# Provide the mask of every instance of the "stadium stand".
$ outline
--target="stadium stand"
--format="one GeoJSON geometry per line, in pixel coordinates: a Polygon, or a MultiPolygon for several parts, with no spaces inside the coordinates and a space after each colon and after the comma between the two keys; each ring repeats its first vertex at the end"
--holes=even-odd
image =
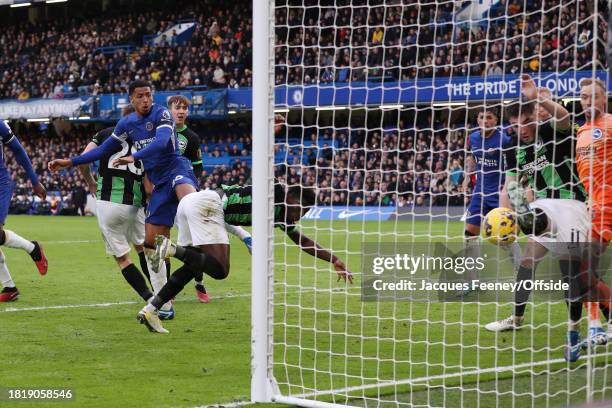
{"type": "MultiPolygon", "coordinates": [[[[450,23],[458,18],[462,2],[446,3],[439,6],[432,2],[419,5],[417,1],[406,1],[404,6],[384,7],[362,0],[339,8],[339,13],[328,12],[302,15],[299,8],[279,8],[277,12],[276,47],[276,84],[282,84],[411,79],[415,78],[512,73],[527,72],[562,70],[575,65],[589,69],[591,51],[587,43],[592,34],[588,28],[579,26],[576,21],[583,21],[589,12],[586,3],[580,3],[578,17],[574,8],[566,8],[558,22],[557,14],[550,18],[544,12],[554,4],[554,0],[536,1],[503,0],[489,11],[491,17],[474,26],[467,23],[454,26],[450,23]],[[535,50],[529,54],[543,58],[523,58],[525,50],[535,50]],[[287,30],[288,25],[295,25],[298,20],[303,28],[287,30]],[[547,33],[540,45],[540,31],[547,33]],[[525,42],[520,34],[528,34],[525,42]]],[[[152,80],[157,90],[170,90],[196,86],[214,88],[251,86],[251,48],[252,28],[250,5],[205,4],[194,1],[181,2],[181,10],[169,15],[166,11],[133,12],[108,19],[94,18],[44,21],[36,25],[15,25],[4,27],[0,37],[0,98],[62,98],[70,95],[125,92],[128,82],[138,77],[152,80]],[[195,30],[182,42],[177,42],[174,35],[152,43],[151,38],[171,30],[177,22],[195,22],[195,30]]]]}
{"type": "MultiPolygon", "coordinates": [[[[585,3],[550,17],[544,11],[555,4],[553,0],[535,1],[503,0],[487,12],[494,18],[484,18],[479,24],[449,24],[461,20],[462,2],[437,4],[408,1],[397,7],[382,7],[380,2],[359,0],[333,10],[284,7],[276,11],[276,82],[289,84],[329,82],[403,80],[435,76],[488,75],[559,70],[576,66],[589,70],[592,50],[584,45],[593,33],[575,21],[584,21],[589,12],[585,3]],[[543,58],[522,58],[524,51],[531,49],[543,58]],[[543,32],[545,41],[535,44],[543,32]],[[287,29],[297,24],[303,27],[287,29]]],[[[49,20],[36,25],[8,25],[0,34],[0,99],[56,98],[101,93],[124,93],[130,80],[148,78],[158,91],[190,88],[251,87],[251,50],[252,26],[250,5],[185,1],[175,13],[168,14],[166,9],[122,13],[106,19],[93,17],[49,20]],[[188,39],[166,34],[185,22],[195,23],[188,39]]],[[[462,205],[465,199],[462,190],[465,123],[454,123],[450,132],[428,128],[429,118],[421,128],[407,123],[381,131],[337,129],[335,134],[324,128],[312,134],[311,143],[298,144],[299,129],[277,140],[275,162],[290,166],[289,181],[319,186],[318,204],[381,205],[395,206],[462,205]]],[[[229,128],[226,121],[211,129],[195,122],[195,129],[202,137],[204,171],[200,186],[215,188],[221,184],[250,183],[251,139],[248,122],[229,128]]],[[[48,174],[43,163],[55,157],[69,156],[82,149],[94,129],[76,125],[77,133],[64,136],[29,131],[19,134],[45,184],[59,202],[59,209],[50,208],[50,213],[61,213],[65,206],[71,211],[80,204],[83,186],[74,191],[77,174],[66,179],[48,174]]],[[[39,212],[36,203],[19,193],[24,183],[17,182],[14,211],[39,212]]],[[[278,166],[279,177],[285,171],[278,166]]]]}
{"type": "Polygon", "coordinates": [[[181,2],[181,11],[170,15],[166,10],[144,12],[137,10],[108,19],[94,18],[44,21],[36,25],[16,25],[5,27],[0,35],[0,69],[3,74],[0,80],[0,98],[28,99],[33,98],[62,98],[79,94],[118,93],[126,92],[128,83],[137,78],[148,78],[158,90],[171,90],[194,86],[227,87],[251,86],[250,66],[251,54],[250,40],[252,36],[250,10],[236,4],[229,8],[226,4],[214,6],[193,1],[181,2]],[[174,24],[186,21],[195,22],[195,30],[184,42],[176,43],[171,37],[151,45],[149,39],[172,28],[174,24]]]}
{"type": "MultiPolygon", "coordinates": [[[[466,131],[462,124],[455,124],[450,136],[441,130],[422,129],[398,131],[391,129],[384,132],[342,129],[321,128],[319,135],[311,131],[311,140],[300,144],[295,136],[276,140],[275,160],[290,167],[288,182],[318,186],[318,205],[383,205],[387,206],[462,205],[464,197],[460,188],[463,177],[464,143],[466,131]]],[[[70,171],[69,175],[50,173],[46,170],[46,163],[54,158],[74,156],[83,149],[97,129],[90,125],[72,126],[69,135],[58,135],[51,125],[42,132],[37,126],[30,124],[15,129],[32,160],[35,170],[43,176],[41,180],[50,192],[48,200],[50,211],[25,193],[26,182],[16,182],[14,204],[11,209],[12,213],[76,214],[83,200],[84,186],[75,170],[70,171]],[[52,211],[54,199],[58,201],[56,211],[52,211]]],[[[219,125],[195,126],[194,130],[202,136],[202,152],[204,169],[200,182],[201,188],[216,188],[224,184],[251,184],[252,140],[248,121],[236,121],[219,125]]],[[[8,162],[14,180],[26,180],[26,176],[7,150],[8,162]]],[[[282,166],[277,166],[278,176],[284,178],[286,174],[282,166]]]]}

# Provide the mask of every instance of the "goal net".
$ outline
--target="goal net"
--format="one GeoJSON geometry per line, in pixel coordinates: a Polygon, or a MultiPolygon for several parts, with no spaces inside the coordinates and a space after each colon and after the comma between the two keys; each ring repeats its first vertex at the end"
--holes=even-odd
{"type": "MultiPolygon", "coordinates": [[[[498,107],[497,129],[516,138],[504,111],[508,103],[522,103],[520,75],[527,74],[570,113],[573,125],[585,121],[579,101],[579,82],[584,78],[606,79],[607,1],[588,0],[382,1],[366,0],[275,0],[254,6],[254,70],[253,109],[254,155],[253,358],[252,399],[310,406],[334,405],[423,407],[566,406],[612,398],[612,372],[606,347],[587,348],[576,363],[567,363],[562,356],[567,343],[568,315],[562,292],[532,295],[520,331],[491,332],[484,325],[513,315],[513,294],[500,288],[466,294],[452,285],[471,275],[472,266],[459,278],[401,267],[405,255],[423,260],[438,256],[455,261],[464,248],[465,214],[472,197],[474,182],[466,171],[469,134],[478,129],[477,116],[486,107],[498,107]],[[447,283],[448,290],[378,290],[392,268],[390,282],[447,283]],[[353,284],[339,280],[333,265],[325,261],[327,249],[353,272],[353,284]],[[295,229],[287,209],[302,205],[308,210],[295,229]],[[279,201],[278,186],[285,192],[279,200],[290,202],[280,214],[274,202],[279,201]],[[301,235],[313,240],[301,240],[304,251],[291,239],[301,235]],[[314,189],[314,205],[308,204],[309,188],[314,189]]],[[[489,259],[477,276],[489,282],[515,282],[515,269],[510,252],[480,240],[479,253],[489,259]]],[[[559,281],[559,263],[543,260],[536,276],[559,281]]],[[[511,150],[501,143],[495,147],[505,153],[511,150]]],[[[586,336],[586,322],[581,323],[581,332],[586,336]]],[[[501,170],[499,188],[504,184],[501,170]]]]}

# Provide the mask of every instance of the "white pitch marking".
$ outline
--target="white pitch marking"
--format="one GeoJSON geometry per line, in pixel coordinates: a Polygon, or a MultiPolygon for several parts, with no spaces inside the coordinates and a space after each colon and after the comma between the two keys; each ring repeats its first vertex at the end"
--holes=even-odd
{"type": "Polygon", "coordinates": [[[226,403],[221,403],[206,405],[199,406],[194,408],[232,408],[245,406],[249,405],[253,405],[254,403],[250,401],[238,401],[234,402],[226,403]]]}
{"type": "MultiPolygon", "coordinates": [[[[76,308],[98,308],[144,303],[141,301],[123,301],[119,302],[109,302],[90,304],[55,305],[31,307],[17,308],[12,307],[0,309],[0,313],[9,313],[29,311],[56,310],[76,308]]],[[[228,294],[221,296],[212,297],[213,300],[219,300],[229,298],[234,298],[251,297],[250,293],[246,294],[228,294]]],[[[196,302],[196,298],[192,300],[187,300],[177,301],[177,303],[196,302]]]]}

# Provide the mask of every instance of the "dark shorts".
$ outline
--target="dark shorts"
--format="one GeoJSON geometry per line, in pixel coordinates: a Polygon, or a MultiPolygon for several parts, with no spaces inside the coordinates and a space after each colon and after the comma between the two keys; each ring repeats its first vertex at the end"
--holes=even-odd
{"type": "Polygon", "coordinates": [[[169,227],[173,227],[179,201],[178,200],[175,191],[176,186],[183,184],[190,184],[197,190],[198,184],[192,169],[181,165],[174,169],[169,180],[166,182],[155,186],[148,204],[145,223],[157,225],[164,225],[169,227]]]}
{"type": "Polygon", "coordinates": [[[467,224],[480,226],[482,222],[482,218],[491,210],[499,207],[499,194],[491,194],[485,195],[479,192],[475,192],[472,196],[466,215],[466,222],[467,224]]]}

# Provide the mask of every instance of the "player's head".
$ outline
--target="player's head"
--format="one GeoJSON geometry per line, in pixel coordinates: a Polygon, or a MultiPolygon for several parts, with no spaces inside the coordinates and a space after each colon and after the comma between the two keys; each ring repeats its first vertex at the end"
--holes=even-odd
{"type": "Polygon", "coordinates": [[[598,79],[587,78],[580,81],[580,102],[586,118],[588,120],[594,120],[596,119],[606,112],[606,85],[602,80],[598,79]]]}
{"type": "Polygon", "coordinates": [[[315,205],[316,199],[316,194],[314,188],[308,187],[303,187],[298,185],[290,186],[286,190],[276,183],[275,192],[275,205],[281,205],[284,209],[284,221],[287,225],[291,225],[297,222],[307,213],[309,209],[315,205]]]}
{"type": "Polygon", "coordinates": [[[477,116],[477,122],[481,130],[482,136],[488,136],[494,132],[498,124],[499,120],[499,110],[497,106],[491,105],[487,105],[489,106],[484,106],[478,111],[477,116]]]}
{"type": "MultiPolygon", "coordinates": [[[[551,118],[552,115],[545,109],[543,107],[539,102],[537,108],[537,116],[539,121],[545,121],[551,118]]],[[[552,99],[552,92],[548,88],[544,87],[540,87],[538,90],[538,99],[539,101],[552,99]]]]}
{"type": "Polygon", "coordinates": [[[143,116],[148,114],[151,110],[153,102],[152,92],[152,88],[151,84],[147,81],[138,79],[130,83],[129,88],[129,95],[130,101],[135,110],[139,115],[143,116]]]}
{"type": "Polygon", "coordinates": [[[537,118],[536,107],[533,101],[530,102],[516,101],[507,106],[505,110],[505,116],[513,127],[523,143],[532,143],[535,139],[538,125],[537,118]]]}
{"type": "Polygon", "coordinates": [[[177,127],[181,127],[184,125],[189,113],[189,102],[188,98],[182,95],[174,95],[168,99],[168,107],[174,118],[177,127]]]}

